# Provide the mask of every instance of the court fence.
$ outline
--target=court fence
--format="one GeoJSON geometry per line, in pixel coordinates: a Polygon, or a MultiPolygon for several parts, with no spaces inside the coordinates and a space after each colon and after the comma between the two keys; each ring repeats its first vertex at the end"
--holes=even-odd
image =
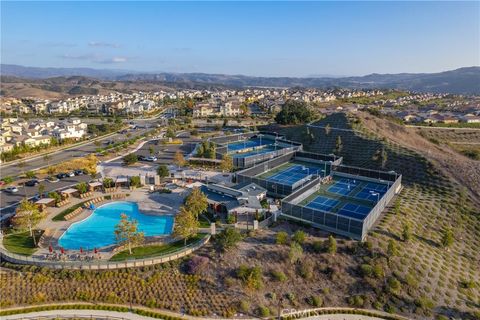
{"type": "Polygon", "coordinates": [[[208,234],[198,241],[184,247],[177,251],[167,254],[155,257],[138,259],[130,259],[123,261],[104,261],[100,260],[86,261],[52,261],[39,258],[21,255],[10,252],[0,245],[0,260],[4,260],[15,264],[34,265],[42,267],[46,267],[56,269],[71,269],[94,270],[119,269],[123,268],[142,267],[163,263],[179,259],[185,257],[209,242],[212,235],[208,234]]]}
{"type": "Polygon", "coordinates": [[[240,171],[236,173],[236,178],[238,183],[254,183],[266,189],[269,195],[273,197],[282,197],[290,194],[295,190],[305,185],[318,176],[318,174],[314,174],[310,175],[310,179],[302,179],[291,184],[269,181],[268,178],[257,177],[261,174],[271,170],[290,161],[295,160],[312,163],[321,166],[325,166],[325,169],[328,175],[331,164],[338,164],[342,162],[342,158],[334,155],[328,155],[318,154],[302,151],[295,151],[289,150],[283,154],[276,157],[240,171]]]}
{"type": "Polygon", "coordinates": [[[210,141],[217,143],[216,154],[217,159],[223,159],[224,155],[229,154],[228,144],[242,141],[257,137],[261,135],[263,139],[270,141],[277,146],[274,150],[267,151],[245,156],[233,158],[233,165],[237,168],[247,168],[290,152],[302,150],[303,146],[301,143],[288,140],[283,135],[279,135],[275,132],[258,131],[254,132],[243,133],[221,137],[211,138],[210,141]]]}
{"type": "Polygon", "coordinates": [[[282,215],[288,218],[308,223],[326,231],[338,234],[354,239],[364,241],[368,233],[390,201],[401,189],[401,175],[393,172],[384,172],[373,170],[344,166],[337,166],[332,168],[332,174],[353,179],[358,178],[385,183],[387,181],[389,187],[386,192],[379,200],[363,220],[345,216],[316,208],[309,208],[299,204],[321,188],[321,179],[317,178],[286,197],[281,201],[282,215]]]}

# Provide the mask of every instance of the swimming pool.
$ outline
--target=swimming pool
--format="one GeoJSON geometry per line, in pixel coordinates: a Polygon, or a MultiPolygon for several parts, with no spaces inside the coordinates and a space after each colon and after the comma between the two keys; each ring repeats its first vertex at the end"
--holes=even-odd
{"type": "Polygon", "coordinates": [[[115,237],[114,233],[115,225],[119,223],[121,213],[125,213],[130,219],[134,219],[138,221],[138,229],[144,232],[145,236],[154,236],[171,234],[173,225],[173,216],[159,216],[147,215],[140,212],[136,203],[124,201],[120,201],[103,205],[94,210],[90,216],[83,220],[72,224],[59,239],[59,245],[66,249],[90,249],[103,247],[115,244],[115,237]]]}

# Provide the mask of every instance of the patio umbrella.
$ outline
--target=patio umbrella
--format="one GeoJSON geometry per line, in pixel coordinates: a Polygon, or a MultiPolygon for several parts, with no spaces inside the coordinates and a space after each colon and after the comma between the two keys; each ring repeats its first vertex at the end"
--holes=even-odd
{"type": "Polygon", "coordinates": [[[65,252],[65,251],[63,247],[61,247],[60,250],[63,255],[65,252]]]}
{"type": "Polygon", "coordinates": [[[97,254],[98,252],[97,248],[94,248],[94,253],[97,254]]]}
{"type": "Polygon", "coordinates": [[[83,249],[84,248],[80,247],[80,253],[83,253],[83,249]]]}
{"type": "Polygon", "coordinates": [[[49,246],[49,253],[52,253],[53,252],[53,248],[50,244],[49,246]]]}

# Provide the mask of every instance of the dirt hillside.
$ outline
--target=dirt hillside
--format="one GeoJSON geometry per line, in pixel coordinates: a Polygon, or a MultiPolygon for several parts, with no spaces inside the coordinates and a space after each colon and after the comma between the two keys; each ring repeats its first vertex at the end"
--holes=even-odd
{"type": "Polygon", "coordinates": [[[367,128],[384,137],[400,145],[417,152],[437,165],[440,170],[459,184],[465,186],[475,198],[477,202],[480,202],[480,162],[468,158],[450,149],[447,145],[435,144],[418,135],[413,128],[408,128],[384,119],[373,116],[360,111],[357,115],[367,128]]]}

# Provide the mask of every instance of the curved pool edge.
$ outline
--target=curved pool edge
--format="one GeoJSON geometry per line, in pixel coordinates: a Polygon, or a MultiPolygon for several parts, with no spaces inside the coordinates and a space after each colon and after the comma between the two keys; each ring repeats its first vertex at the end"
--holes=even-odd
{"type": "MultiPolygon", "coordinates": [[[[69,248],[62,246],[60,242],[62,239],[73,226],[83,223],[92,217],[95,210],[114,204],[126,203],[130,204],[135,205],[138,214],[148,217],[155,217],[157,218],[166,217],[171,219],[171,222],[169,226],[169,231],[163,234],[145,236],[146,239],[158,237],[163,238],[171,236],[173,232],[175,214],[159,214],[157,215],[144,213],[140,211],[140,207],[138,203],[134,201],[122,200],[117,201],[115,200],[111,200],[107,202],[100,205],[92,210],[88,208],[83,209],[88,211],[88,214],[80,220],[72,222],[66,226],[62,233],[59,237],[55,239],[57,249],[63,248],[70,251],[78,251],[84,246],[80,246],[80,248],[75,249],[69,248]]],[[[115,249],[119,245],[115,243],[106,245],[95,247],[98,251],[110,251],[115,249]]]]}

